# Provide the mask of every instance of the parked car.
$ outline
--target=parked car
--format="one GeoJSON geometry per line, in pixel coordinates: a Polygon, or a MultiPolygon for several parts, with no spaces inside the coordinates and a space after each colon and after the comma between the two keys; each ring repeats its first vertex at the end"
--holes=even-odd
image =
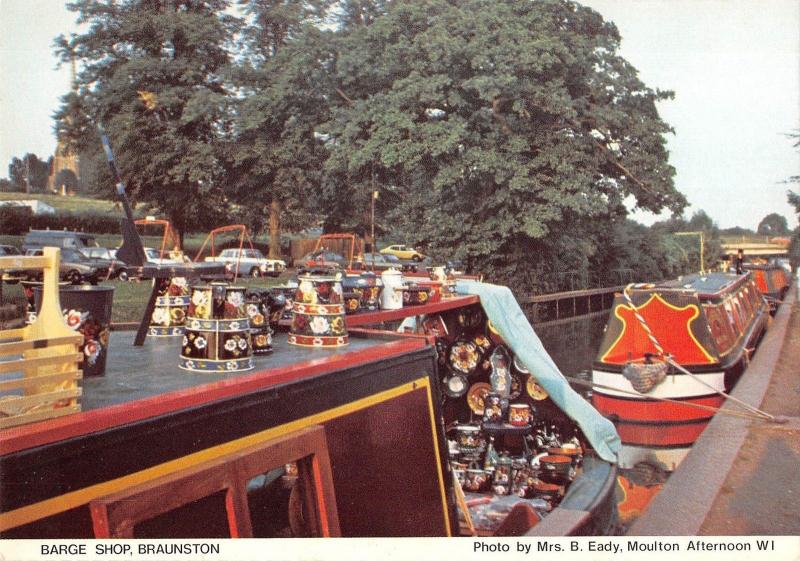
{"type": "Polygon", "coordinates": [[[365,253],[353,266],[354,269],[360,269],[381,271],[393,268],[399,270],[403,270],[403,263],[395,256],[390,254],[372,253],[365,253]]]}
{"type": "MultiPolygon", "coordinates": [[[[110,262],[104,259],[89,258],[76,249],[61,249],[59,276],[61,280],[76,284],[87,281],[95,285],[109,277],[110,262]]],[[[28,272],[24,275],[27,280],[41,280],[41,272],[28,272]]],[[[27,251],[26,255],[39,256],[43,254],[43,249],[32,249],[27,251]]]]}
{"type": "Polygon", "coordinates": [[[348,265],[347,259],[343,256],[337,253],[330,251],[325,250],[321,251],[311,252],[301,258],[295,261],[295,267],[321,267],[346,268],[348,265]]]}
{"type": "Polygon", "coordinates": [[[206,257],[204,261],[211,262],[223,262],[229,271],[235,271],[238,263],[239,273],[257,277],[264,275],[278,277],[286,268],[286,264],[283,260],[266,258],[259,249],[249,249],[229,248],[221,251],[218,257],[206,257]]]}
{"type": "Polygon", "coordinates": [[[62,248],[69,248],[81,250],[86,248],[99,247],[94,236],[86,233],[62,230],[30,230],[26,235],[23,242],[23,250],[38,249],[46,246],[62,248]]]}
{"type": "Polygon", "coordinates": [[[402,260],[422,261],[425,257],[423,254],[412,247],[401,244],[396,244],[380,250],[380,253],[394,255],[402,260]]]}
{"type": "MultiPolygon", "coordinates": [[[[14,284],[19,281],[20,271],[0,271],[0,276],[2,280],[10,284],[14,284]]],[[[23,254],[19,249],[12,245],[0,245],[0,257],[11,256],[18,256],[23,254]]]]}
{"type": "Polygon", "coordinates": [[[172,252],[166,252],[162,255],[160,251],[154,248],[146,247],[144,249],[146,260],[152,263],[158,264],[181,263],[190,261],[187,257],[183,256],[183,258],[177,258],[173,256],[172,252]]]}
{"type": "Polygon", "coordinates": [[[5,256],[22,255],[22,252],[16,247],[12,245],[0,245],[0,256],[5,256]]]}
{"type": "Polygon", "coordinates": [[[99,259],[108,261],[111,272],[110,278],[118,278],[121,280],[128,280],[128,273],[126,264],[120,260],[115,259],[115,252],[113,252],[107,248],[99,247],[89,247],[80,250],[85,256],[91,259],[99,259]]]}

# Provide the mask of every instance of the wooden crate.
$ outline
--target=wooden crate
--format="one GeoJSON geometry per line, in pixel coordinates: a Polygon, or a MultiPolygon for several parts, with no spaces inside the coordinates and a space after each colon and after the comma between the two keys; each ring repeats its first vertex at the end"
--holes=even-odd
{"type": "Polygon", "coordinates": [[[58,281],[60,250],[56,248],[45,248],[42,257],[0,257],[0,274],[5,270],[43,269],[43,288],[41,309],[34,322],[24,328],[0,330],[0,429],[7,428],[80,411],[79,399],[83,390],[77,385],[82,373],[78,366],[82,358],[79,347],[84,337],[68,327],[63,318],[59,300],[58,281]]]}

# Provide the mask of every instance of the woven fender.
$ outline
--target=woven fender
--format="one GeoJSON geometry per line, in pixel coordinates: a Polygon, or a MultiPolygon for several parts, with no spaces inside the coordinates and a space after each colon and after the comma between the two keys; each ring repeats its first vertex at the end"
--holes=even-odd
{"type": "Polygon", "coordinates": [[[625,378],[630,381],[634,389],[640,393],[648,393],[657,385],[665,379],[668,368],[667,363],[660,363],[640,364],[628,363],[622,368],[622,373],[625,378]]]}

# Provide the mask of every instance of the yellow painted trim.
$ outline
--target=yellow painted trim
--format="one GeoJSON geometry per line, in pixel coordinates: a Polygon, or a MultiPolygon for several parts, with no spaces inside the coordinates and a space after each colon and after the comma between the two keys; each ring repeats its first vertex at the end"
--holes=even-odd
{"type": "Polygon", "coordinates": [[[4,531],[85,505],[94,500],[132,486],[145,483],[202,462],[206,462],[294,431],[352,413],[416,390],[425,386],[431,420],[437,466],[439,467],[440,485],[445,515],[446,531],[450,533],[449,516],[446,504],[441,465],[439,459],[430,386],[426,376],[385,391],[306,417],[184,456],[122,477],[100,483],[0,514],[0,531],[4,531]]]}
{"type": "MultiPolygon", "coordinates": [[[[681,307],[673,305],[666,301],[657,293],[653,293],[645,303],[638,307],[634,305],[631,307],[626,304],[622,304],[615,307],[614,314],[622,323],[623,327],[619,335],[599,361],[605,362],[607,357],[625,334],[627,327],[627,322],[617,313],[622,307],[633,312],[642,310],[651,304],[654,299],[658,299],[663,304],[669,308],[679,312],[691,308],[694,310],[693,316],[688,319],[686,323],[686,329],[690,337],[696,345],[708,359],[710,363],[714,363],[718,360],[711,356],[702,344],[697,340],[691,329],[691,323],[701,314],[698,306],[691,304],[681,307]]],[[[669,353],[669,348],[664,350],[669,353]]]]}
{"type": "Polygon", "coordinates": [[[437,422],[433,407],[433,402],[431,390],[426,377],[425,380],[425,386],[428,404],[429,414],[431,426],[435,457],[439,475],[439,485],[442,508],[444,515],[445,529],[447,537],[451,537],[449,510],[447,505],[446,492],[443,478],[444,474],[444,470],[440,460],[440,453],[438,440],[436,430],[437,422]]]}

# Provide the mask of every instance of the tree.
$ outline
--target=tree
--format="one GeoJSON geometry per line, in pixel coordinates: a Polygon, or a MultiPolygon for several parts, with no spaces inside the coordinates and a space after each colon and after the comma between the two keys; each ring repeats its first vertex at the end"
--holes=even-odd
{"type": "MultiPolygon", "coordinates": [[[[229,52],[225,49],[239,21],[223,12],[230,4],[225,0],[176,0],[172,1],[126,0],[110,3],[100,3],[93,0],[78,0],[68,6],[79,15],[79,21],[88,25],[85,33],[57,39],[57,48],[63,61],[75,57],[83,62],[83,69],[78,76],[78,96],[91,123],[105,126],[115,151],[116,161],[132,198],[166,214],[181,235],[191,227],[205,228],[222,218],[229,204],[220,186],[223,169],[220,159],[221,146],[229,133],[228,97],[224,76],[229,64],[229,52]]],[[[76,111],[75,99],[66,99],[59,116],[59,128],[67,132],[78,142],[96,142],[95,126],[86,127],[86,119],[66,119],[76,111]]]]}
{"type": "Polygon", "coordinates": [[[230,164],[228,187],[233,197],[242,203],[242,216],[256,232],[268,225],[270,234],[270,257],[280,257],[280,228],[297,230],[307,226],[313,216],[308,212],[314,186],[319,186],[321,165],[328,154],[315,137],[315,126],[326,119],[327,101],[315,84],[319,74],[316,70],[326,35],[318,30],[314,25],[323,22],[330,0],[250,0],[242,4],[250,24],[243,31],[243,41],[246,55],[237,70],[236,81],[240,93],[234,122],[235,138],[228,148],[230,164]],[[268,215],[268,224],[263,221],[268,215]]]}
{"type": "Polygon", "coordinates": [[[27,193],[42,192],[46,190],[50,167],[50,161],[44,161],[38,158],[35,154],[27,153],[21,160],[14,156],[9,166],[9,180],[14,191],[22,191],[27,193]]]}
{"type": "MultiPolygon", "coordinates": [[[[555,263],[564,256],[551,238],[582,230],[582,225],[625,216],[623,200],[632,196],[640,209],[681,211],[686,200],[674,187],[663,135],[672,131],[658,116],[654,103],[671,97],[671,93],[651,90],[638,79],[635,69],[617,54],[620,38],[615,26],[590,9],[563,0],[510,0],[505,2],[424,0],[419,2],[379,4],[386,12],[371,19],[356,18],[338,34],[335,55],[328,65],[335,87],[330,88],[332,119],[322,130],[331,135],[332,154],[326,165],[340,220],[354,220],[367,206],[373,187],[381,191],[379,216],[411,242],[420,243],[435,255],[455,257],[504,281],[530,267],[532,254],[542,263],[555,263]]],[[[590,242],[579,246],[585,257],[597,248],[590,242]]]]}
{"type": "Polygon", "coordinates": [[[757,228],[757,234],[773,237],[774,236],[784,236],[789,234],[790,232],[787,221],[785,217],[776,213],[771,213],[762,219],[757,228]]]}

